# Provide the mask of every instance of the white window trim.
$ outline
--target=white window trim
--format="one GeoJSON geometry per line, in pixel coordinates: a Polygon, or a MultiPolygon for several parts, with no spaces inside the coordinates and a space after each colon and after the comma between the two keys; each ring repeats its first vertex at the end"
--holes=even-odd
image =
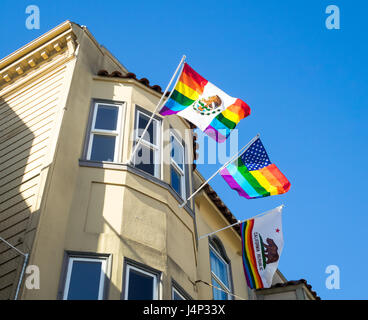
{"type": "MultiPolygon", "coordinates": [[[[212,277],[219,283],[222,288],[231,293],[230,280],[230,272],[229,265],[221,256],[214,247],[210,244],[209,243],[210,250],[225,264],[226,268],[229,287],[226,286],[215,274],[212,270],[212,266],[210,263],[211,271],[211,277],[212,277]]],[[[230,300],[231,299],[229,294],[227,293],[228,300],[230,300]]]]}
{"type": "Polygon", "coordinates": [[[116,137],[115,143],[114,156],[113,162],[119,162],[119,159],[121,159],[122,129],[123,105],[119,104],[100,102],[95,102],[94,107],[93,114],[89,136],[89,140],[87,152],[87,160],[90,160],[92,151],[93,138],[95,134],[99,135],[112,136],[116,137]],[[103,105],[110,106],[118,108],[118,115],[117,119],[116,130],[110,130],[96,129],[95,126],[97,114],[98,109],[99,105],[103,105]]]}
{"type": "Polygon", "coordinates": [[[127,300],[128,300],[128,292],[129,286],[130,270],[132,269],[138,272],[149,276],[153,278],[153,300],[158,300],[158,278],[157,274],[152,273],[144,270],[140,268],[127,264],[126,267],[126,275],[124,293],[124,299],[127,300]]]}
{"type": "Polygon", "coordinates": [[[172,288],[172,300],[174,300],[174,293],[175,293],[180,296],[183,300],[187,300],[187,298],[180,293],[173,285],[172,288]]]}
{"type": "Polygon", "coordinates": [[[185,148],[181,141],[180,140],[172,130],[170,133],[170,143],[171,141],[171,136],[175,139],[182,148],[183,154],[182,165],[183,163],[183,169],[181,168],[171,156],[171,152],[172,148],[170,148],[170,163],[174,168],[181,176],[180,182],[181,184],[181,191],[182,191],[180,195],[184,200],[186,193],[186,192],[185,165],[185,148]]]}
{"type": "Polygon", "coordinates": [[[101,271],[100,282],[99,287],[98,300],[102,300],[103,299],[104,291],[105,279],[107,268],[107,259],[101,258],[91,258],[73,257],[69,257],[65,287],[63,296],[63,300],[67,300],[68,295],[70,286],[70,282],[72,273],[72,269],[74,261],[95,262],[101,262],[101,271]]]}
{"type": "MultiPolygon", "coordinates": [[[[156,131],[156,140],[157,144],[156,145],[149,142],[142,138],[139,145],[142,145],[153,150],[154,152],[154,164],[155,168],[154,176],[162,180],[162,161],[161,163],[162,155],[162,144],[161,140],[162,136],[162,121],[157,119],[153,118],[152,123],[156,128],[155,133],[156,131]]],[[[136,121],[134,137],[133,149],[139,138],[138,131],[139,133],[139,120],[141,114],[149,119],[152,116],[136,108],[136,121]]],[[[135,163],[135,159],[133,157],[133,163],[135,163]]],[[[135,153],[134,157],[136,157],[135,153]]]]}

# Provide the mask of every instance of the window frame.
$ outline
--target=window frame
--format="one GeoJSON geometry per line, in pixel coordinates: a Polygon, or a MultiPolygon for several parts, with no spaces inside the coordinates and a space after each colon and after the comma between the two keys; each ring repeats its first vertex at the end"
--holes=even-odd
{"type": "MultiPolygon", "coordinates": [[[[226,286],[221,279],[218,278],[212,270],[211,257],[209,254],[210,260],[211,281],[213,277],[214,278],[216,282],[220,284],[220,286],[225,292],[227,296],[227,300],[232,300],[232,298],[229,293],[233,292],[232,291],[231,275],[230,264],[230,263],[226,261],[211,243],[209,243],[209,248],[215,255],[218,258],[225,264],[226,268],[227,279],[229,284],[229,287],[226,286]]],[[[213,290],[212,293],[213,295],[213,290]]]]}
{"type": "Polygon", "coordinates": [[[186,199],[186,167],[185,158],[186,160],[185,153],[185,145],[182,141],[172,129],[170,131],[170,135],[169,139],[171,147],[170,150],[170,184],[174,190],[182,199],[186,199]],[[171,141],[171,137],[173,137],[182,148],[183,154],[182,153],[183,158],[183,160],[182,164],[183,168],[182,170],[171,155],[172,149],[171,141]],[[181,187],[181,194],[180,194],[176,191],[172,185],[171,174],[171,170],[175,170],[181,177],[180,181],[181,187]]]}
{"type": "MultiPolygon", "coordinates": [[[[136,168],[148,174],[153,175],[135,166],[135,158],[138,151],[141,146],[148,148],[153,151],[154,155],[154,174],[153,176],[159,179],[162,179],[162,120],[155,115],[152,120],[152,125],[156,125],[156,130],[154,130],[156,133],[156,140],[157,144],[156,145],[147,141],[142,137],[140,144],[132,160],[133,163],[136,168]]],[[[149,119],[151,118],[152,114],[148,111],[136,105],[135,113],[134,136],[132,150],[133,151],[137,142],[139,138],[139,126],[140,114],[149,119]]]]}
{"type": "Polygon", "coordinates": [[[64,283],[64,287],[62,295],[62,300],[67,300],[69,292],[71,277],[72,273],[72,269],[74,261],[95,262],[101,262],[101,271],[100,279],[98,296],[98,300],[102,300],[105,298],[106,288],[106,283],[108,268],[108,258],[106,257],[97,256],[95,257],[79,255],[68,255],[67,260],[66,271],[64,283]]]}
{"type": "Polygon", "coordinates": [[[183,301],[184,300],[188,300],[187,299],[175,286],[172,286],[172,300],[176,300],[174,298],[174,293],[175,293],[181,297],[183,301]]]}
{"type": "Polygon", "coordinates": [[[113,101],[105,101],[97,100],[93,102],[93,108],[91,120],[89,128],[88,137],[88,141],[86,155],[86,160],[92,161],[105,162],[111,162],[118,163],[121,158],[121,150],[123,130],[122,126],[123,122],[123,114],[125,110],[124,103],[116,103],[113,101]],[[114,151],[114,157],[113,161],[105,161],[107,160],[100,161],[91,159],[92,148],[94,135],[116,137],[114,151]],[[113,107],[118,108],[118,114],[116,126],[116,130],[111,130],[97,129],[95,128],[98,109],[100,105],[110,106],[113,107]]]}
{"type": "Polygon", "coordinates": [[[174,297],[174,291],[180,295],[184,300],[193,300],[193,299],[172,277],[171,282],[171,288],[172,288],[171,293],[171,297],[172,301],[174,297]]]}
{"type": "Polygon", "coordinates": [[[138,272],[151,277],[154,279],[153,284],[153,299],[151,300],[159,300],[159,292],[160,282],[159,275],[161,274],[155,271],[150,271],[146,269],[148,268],[138,266],[134,263],[128,262],[125,263],[124,274],[125,272],[124,279],[124,286],[123,284],[124,289],[123,296],[123,300],[128,300],[129,291],[129,287],[130,269],[132,269],[138,272]]]}

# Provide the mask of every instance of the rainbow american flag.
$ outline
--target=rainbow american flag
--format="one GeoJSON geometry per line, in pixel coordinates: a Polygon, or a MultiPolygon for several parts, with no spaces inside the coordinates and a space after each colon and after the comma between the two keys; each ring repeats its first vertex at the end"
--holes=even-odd
{"type": "Polygon", "coordinates": [[[279,260],[284,244],[282,228],[282,220],[281,216],[282,210],[282,205],[270,211],[262,216],[247,220],[240,225],[242,240],[242,257],[245,277],[249,288],[254,289],[269,288],[272,284],[273,277],[278,267],[279,260]]]}
{"type": "Polygon", "coordinates": [[[229,185],[233,189],[237,191],[239,195],[249,199],[259,198],[286,193],[290,188],[290,183],[286,177],[281,172],[276,165],[271,162],[263,145],[259,137],[258,137],[243,154],[220,171],[221,175],[229,185]]]}
{"type": "Polygon", "coordinates": [[[164,116],[175,114],[185,118],[218,142],[224,142],[241,119],[247,117],[250,113],[250,108],[245,102],[239,99],[231,97],[200,75],[186,63],[185,63],[177,83],[169,99],[161,109],[160,114],[164,116]]]}

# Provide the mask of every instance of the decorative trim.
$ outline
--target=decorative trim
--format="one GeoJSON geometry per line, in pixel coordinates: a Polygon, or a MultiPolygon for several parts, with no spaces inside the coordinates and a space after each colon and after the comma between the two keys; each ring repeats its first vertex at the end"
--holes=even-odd
{"type": "Polygon", "coordinates": [[[76,42],[76,37],[70,28],[69,29],[56,37],[51,39],[45,43],[23,56],[14,61],[0,70],[0,90],[2,90],[4,86],[12,83],[19,78],[24,76],[34,69],[39,67],[40,65],[48,62],[55,58],[56,55],[66,54],[66,58],[72,57],[75,53],[77,43],[76,42]]]}

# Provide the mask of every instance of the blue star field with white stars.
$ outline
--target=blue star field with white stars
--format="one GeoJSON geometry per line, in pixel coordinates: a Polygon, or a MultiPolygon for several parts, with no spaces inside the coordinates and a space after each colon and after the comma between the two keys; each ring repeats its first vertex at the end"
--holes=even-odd
{"type": "Polygon", "coordinates": [[[269,158],[267,153],[259,137],[246,151],[242,154],[241,159],[249,171],[251,171],[258,170],[271,164],[272,163],[269,158]]]}

